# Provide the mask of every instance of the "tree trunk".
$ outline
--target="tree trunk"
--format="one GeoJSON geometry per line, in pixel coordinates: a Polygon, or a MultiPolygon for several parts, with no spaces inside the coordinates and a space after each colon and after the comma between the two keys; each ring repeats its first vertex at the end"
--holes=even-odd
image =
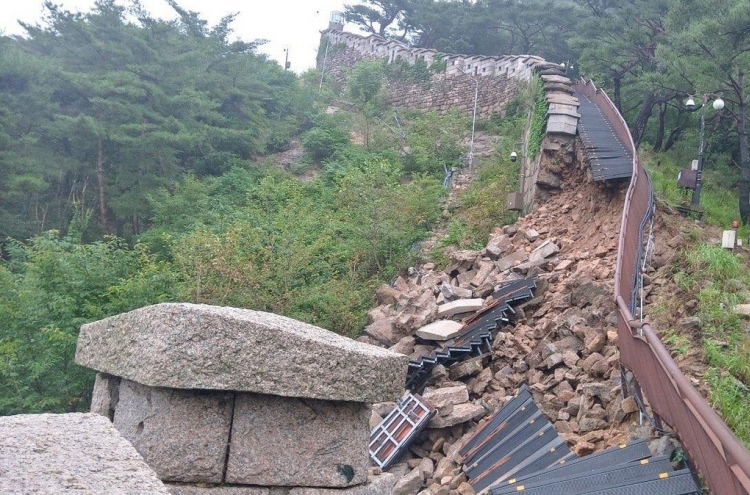
{"type": "Polygon", "coordinates": [[[622,114],[621,97],[621,76],[618,74],[616,74],[613,79],[614,86],[613,93],[614,100],[613,102],[618,111],[622,114]]]}
{"type": "Polygon", "coordinates": [[[657,132],[653,148],[653,152],[659,152],[662,148],[665,132],[665,120],[667,109],[667,105],[664,101],[659,104],[659,111],[658,116],[659,120],[657,132]]]}
{"type": "Polygon", "coordinates": [[[100,220],[103,228],[106,233],[109,233],[107,222],[106,207],[106,201],[105,180],[103,166],[104,160],[103,143],[101,137],[97,137],[98,153],[96,165],[96,171],[99,193],[99,202],[100,220]]]}
{"type": "Polygon", "coordinates": [[[665,152],[669,151],[679,139],[681,135],[683,128],[679,126],[671,130],[663,147],[662,151],[665,152]]]}
{"type": "Polygon", "coordinates": [[[740,71],[738,78],[738,86],[740,89],[738,120],[738,130],[740,150],[740,158],[741,176],[739,188],[739,208],[742,221],[746,225],[750,223],[750,152],[748,146],[747,115],[747,103],[743,92],[744,72],[740,71]]]}
{"type": "Polygon", "coordinates": [[[634,144],[636,149],[638,148],[642,139],[655,102],[655,95],[651,92],[644,92],[641,108],[632,131],[634,144]]]}

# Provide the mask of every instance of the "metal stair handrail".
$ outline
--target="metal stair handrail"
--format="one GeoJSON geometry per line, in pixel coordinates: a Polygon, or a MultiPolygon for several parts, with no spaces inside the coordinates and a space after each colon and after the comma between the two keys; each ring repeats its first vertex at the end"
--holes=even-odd
{"type": "Polygon", "coordinates": [[[677,431],[689,456],[715,495],[727,495],[750,494],[750,453],[681,371],[650,325],[634,318],[637,279],[643,256],[643,229],[653,213],[653,190],[648,175],[639,162],[633,140],[625,121],[608,96],[591,82],[581,81],[574,86],[575,90],[589,98],[611,122],[618,136],[633,153],[633,171],[631,181],[626,195],[620,229],[614,289],[614,295],[618,313],[618,334],[621,363],[634,373],[654,412],[677,431]]]}

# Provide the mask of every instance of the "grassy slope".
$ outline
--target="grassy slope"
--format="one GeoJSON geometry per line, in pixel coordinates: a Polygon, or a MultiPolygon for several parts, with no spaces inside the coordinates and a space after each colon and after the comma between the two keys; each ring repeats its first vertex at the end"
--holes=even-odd
{"type": "MultiPolygon", "coordinates": [[[[693,314],[701,319],[701,332],[697,339],[704,357],[706,368],[703,374],[708,390],[709,399],[735,433],[746,445],[750,447],[750,395],[747,390],[750,383],[750,341],[748,337],[748,323],[731,310],[735,304],[750,303],[750,272],[747,247],[748,227],[740,227],[738,237],[745,240],[745,247],[734,252],[722,249],[701,224],[696,224],[687,239],[688,243],[675,257],[671,269],[678,296],[671,304],[663,300],[659,311],[668,313],[684,308],[691,299],[697,301],[693,314]]],[[[705,172],[701,203],[705,210],[703,221],[705,226],[729,229],[733,220],[739,218],[736,194],[717,185],[723,180],[720,174],[709,170],[705,172]]],[[[677,187],[676,180],[680,167],[668,156],[642,153],[642,158],[653,179],[655,191],[660,208],[668,210],[689,202],[691,197],[677,187]]],[[[691,339],[674,328],[662,328],[663,340],[676,355],[687,355],[691,339]]],[[[671,320],[674,324],[679,318],[673,314],[671,320]]]]}

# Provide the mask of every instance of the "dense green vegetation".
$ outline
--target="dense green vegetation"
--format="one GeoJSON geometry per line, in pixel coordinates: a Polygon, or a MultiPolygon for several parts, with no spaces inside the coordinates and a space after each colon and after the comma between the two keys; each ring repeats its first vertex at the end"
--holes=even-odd
{"type": "MultiPolygon", "coordinates": [[[[72,362],[79,325],[151,303],[176,300],[239,306],[286,314],[354,337],[362,328],[376,288],[422,256],[416,245],[440,219],[443,175],[459,164],[471,123],[464,115],[397,112],[384,107],[383,86],[388,79],[429,85],[430,76],[445,65],[363,62],[352,69],[347,89],[338,88],[313,71],[298,77],[256,52],[262,41],[233,41],[230,15],[214,27],[170,0],[179,20],[157,20],[133,1],[128,8],[100,0],[89,14],[73,14],[49,4],[45,26],[28,26],[26,38],[0,37],[0,401],[0,414],[85,409],[92,375],[72,362]],[[298,141],[305,150],[304,159],[280,166],[271,155],[288,150],[298,141]],[[340,98],[351,111],[326,112],[340,98]]],[[[688,112],[683,105],[687,95],[722,95],[727,107],[721,112],[707,111],[705,220],[723,225],[736,216],[750,223],[750,159],[747,142],[746,68],[750,65],[750,4],[741,0],[509,1],[368,0],[347,10],[348,19],[373,32],[448,52],[491,55],[529,53],[567,64],[570,76],[587,75],[606,89],[628,120],[639,147],[656,151],[663,165],[651,167],[663,202],[677,204],[687,200],[674,186],[675,172],[697,157],[699,112],[688,112]]],[[[698,311],[707,328],[705,341],[713,400],[746,443],[750,441],[746,395],[750,357],[743,323],[721,308],[746,299],[750,276],[732,255],[698,244],[674,270],[683,288],[696,294],[698,311]]],[[[515,186],[519,172],[504,159],[519,143],[529,112],[532,116],[531,156],[543,128],[543,101],[531,90],[514,103],[506,116],[478,122],[478,128],[504,136],[495,155],[486,161],[449,221],[447,243],[477,246],[494,226],[513,220],[498,200],[515,186]]],[[[672,333],[678,348],[685,343],[672,333]]]]}
{"type": "Polygon", "coordinates": [[[750,83],[746,75],[750,62],[750,4],[744,0],[634,0],[623,2],[600,0],[569,0],[552,2],[544,0],[488,0],[444,2],[429,0],[364,0],[363,4],[347,7],[347,19],[367,31],[405,40],[417,46],[449,52],[488,55],[535,54],[557,63],[566,63],[569,75],[589,77],[606,90],[629,123],[636,145],[656,151],[690,151],[690,159],[697,158],[698,143],[692,138],[702,110],[691,114],[684,103],[691,94],[700,103],[704,94],[710,95],[709,102],[720,95],[727,107],[721,112],[707,111],[708,156],[715,157],[707,165],[727,172],[725,183],[734,195],[736,208],[743,223],[750,224],[750,154],[747,129],[747,96],[750,83]]]}
{"type": "Polygon", "coordinates": [[[157,302],[184,301],[237,306],[285,314],[354,337],[362,330],[377,287],[417,261],[421,250],[414,248],[439,218],[445,170],[458,166],[470,120],[454,112],[443,117],[415,112],[393,115],[383,104],[384,65],[379,61],[355,66],[345,96],[355,111],[326,112],[337,89],[327,84],[319,90],[319,73],[294,76],[254,51],[259,43],[230,42],[229,17],[213,28],[172,2],[181,18],[172,22],[153,19],[134,2],[128,10],[107,0],[81,16],[48,5],[48,26],[27,27],[29,38],[2,38],[0,73],[0,230],[3,258],[0,267],[0,414],[85,409],[93,375],[72,362],[80,324],[157,302]],[[306,151],[303,159],[281,167],[270,154],[289,149],[297,137],[306,151]]]}
{"type": "MultiPolygon", "coordinates": [[[[677,297],[663,298],[652,310],[654,316],[659,318],[662,339],[675,355],[687,354],[693,345],[701,350],[709,367],[705,375],[711,401],[730,427],[745,444],[750,446],[750,401],[747,396],[750,382],[750,342],[745,321],[731,309],[738,304],[746,304],[750,298],[750,270],[747,265],[747,253],[727,251],[712,243],[701,229],[696,228],[689,233],[689,244],[678,255],[670,267],[678,292],[677,297]],[[675,316],[690,301],[695,301],[695,313],[701,320],[700,334],[681,334],[674,326],[675,316]]],[[[673,209],[685,203],[689,195],[678,187],[674,179],[680,167],[673,155],[644,153],[642,157],[653,180],[658,203],[662,209],[673,209]]],[[[702,197],[702,203],[705,208],[703,219],[709,224],[728,228],[737,215],[731,193],[722,184],[723,174],[710,169],[705,177],[706,185],[702,197]]],[[[744,226],[737,231],[740,238],[746,240],[750,231],[744,226]]]]}

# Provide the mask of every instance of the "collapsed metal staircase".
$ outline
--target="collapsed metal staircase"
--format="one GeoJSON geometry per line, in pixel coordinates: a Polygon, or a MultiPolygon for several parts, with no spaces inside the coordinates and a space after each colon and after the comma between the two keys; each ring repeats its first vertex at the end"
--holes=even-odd
{"type": "Polygon", "coordinates": [[[514,493],[529,495],[684,495],[701,493],[689,469],[674,471],[668,456],[652,457],[645,440],[621,445],[584,457],[576,457],[536,405],[528,387],[523,385],[516,397],[489,419],[484,422],[459,450],[469,482],[478,494],[503,495],[514,493]]]}
{"type": "Polygon", "coordinates": [[[498,326],[507,324],[514,311],[511,305],[533,298],[533,291],[536,287],[536,276],[507,282],[497,287],[493,294],[495,300],[492,304],[478,312],[467,321],[457,337],[447,343],[440,349],[417,360],[410,361],[407,376],[406,389],[415,390],[421,386],[428,377],[433,367],[438,363],[447,366],[461,360],[465,357],[480,352],[481,348],[492,349],[492,333],[498,326]]]}

